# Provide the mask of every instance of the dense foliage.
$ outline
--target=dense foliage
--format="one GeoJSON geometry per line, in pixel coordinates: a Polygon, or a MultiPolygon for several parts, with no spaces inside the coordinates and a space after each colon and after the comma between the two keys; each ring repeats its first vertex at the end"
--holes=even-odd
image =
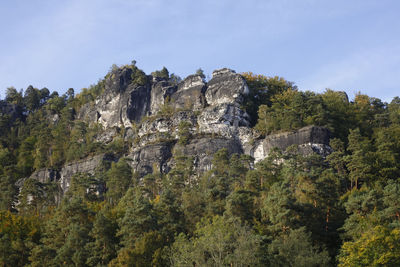
{"type": "MultiPolygon", "coordinates": [[[[82,173],[74,176],[67,195],[57,203],[57,183],[43,183],[34,179],[25,179],[18,196],[16,182],[21,178],[28,177],[33,171],[45,168],[59,169],[65,163],[103,152],[123,155],[129,145],[121,137],[106,145],[95,140],[102,131],[101,125],[90,125],[74,118],[81,105],[89,104],[104,91],[104,80],[75,96],[73,89],[61,96],[44,88],[40,90],[30,86],[24,93],[9,87],[4,101],[19,110],[19,116],[12,118],[5,112],[0,115],[0,264],[6,266],[107,266],[380,266],[400,266],[400,98],[396,97],[389,104],[359,93],[350,102],[345,93],[328,90],[321,94],[300,91],[291,83],[277,77],[271,78],[246,72],[244,76],[251,90],[243,106],[252,117],[254,128],[262,135],[297,129],[310,124],[328,127],[332,133],[331,146],[334,151],[326,159],[318,155],[302,156],[294,145],[285,151],[274,150],[266,159],[255,164],[250,156],[234,154],[230,156],[225,148],[214,155],[212,169],[202,174],[194,172],[193,160],[177,149],[174,153],[175,165],[167,175],[156,171],[140,179],[132,170],[127,159],[122,158],[117,162],[99,169],[94,175],[82,173]],[[106,186],[106,194],[96,194],[96,186],[106,186]]],[[[188,130],[189,122],[179,124],[179,145],[185,145],[192,136],[188,130]]],[[[144,83],[144,73],[133,64],[133,80],[139,85],[144,83]]],[[[156,77],[168,78],[168,69],[153,73],[156,77]]]]}

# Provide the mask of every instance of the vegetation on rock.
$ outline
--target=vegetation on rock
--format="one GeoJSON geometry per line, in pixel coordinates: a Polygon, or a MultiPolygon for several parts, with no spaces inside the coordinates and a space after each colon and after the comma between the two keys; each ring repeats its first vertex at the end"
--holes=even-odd
{"type": "MultiPolygon", "coordinates": [[[[30,86],[23,92],[10,87],[4,100],[0,101],[0,266],[57,266],[64,265],[87,266],[389,266],[400,265],[400,100],[397,96],[389,103],[358,93],[351,102],[345,93],[328,89],[321,94],[299,91],[294,84],[281,78],[243,73],[250,91],[243,103],[243,107],[250,116],[253,129],[262,135],[295,130],[307,125],[326,126],[332,133],[330,144],[333,152],[325,158],[318,154],[302,155],[295,145],[285,151],[273,150],[265,159],[255,163],[252,157],[242,154],[229,153],[225,148],[215,153],[208,170],[204,173],[196,172],[194,158],[181,152],[195,136],[191,122],[182,120],[177,126],[176,138],[170,133],[169,143],[176,144],[168,171],[155,163],[143,178],[133,169],[132,158],[124,157],[137,133],[139,125],[130,136],[125,129],[116,129],[112,141],[104,142],[99,138],[107,131],[100,125],[77,120],[76,113],[84,105],[89,105],[104,92],[107,78],[119,69],[115,67],[97,84],[75,95],[73,88],[63,95],[30,86]],[[75,173],[65,196],[60,195],[59,184],[52,180],[43,181],[29,177],[34,171],[59,170],[65,165],[101,153],[113,153],[116,160],[104,164],[91,173],[75,173]]],[[[148,76],[133,63],[122,68],[131,68],[131,79],[135,85],[142,86],[149,82],[148,76]]],[[[172,116],[174,112],[167,100],[157,117],[172,116]]],[[[172,78],[165,67],[151,75],[164,79],[172,78]]]]}

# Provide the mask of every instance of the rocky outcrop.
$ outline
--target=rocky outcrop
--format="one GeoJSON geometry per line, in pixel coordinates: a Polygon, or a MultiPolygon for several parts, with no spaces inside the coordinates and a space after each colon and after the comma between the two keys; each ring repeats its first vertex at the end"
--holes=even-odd
{"type": "Polygon", "coordinates": [[[111,162],[119,160],[112,155],[108,154],[102,154],[91,157],[82,160],[68,163],[63,167],[59,173],[60,178],[59,183],[63,192],[63,193],[67,192],[71,183],[71,180],[74,175],[80,173],[88,173],[94,175],[96,171],[103,169],[103,170],[107,170],[110,166],[111,162]]]}
{"type": "Polygon", "coordinates": [[[214,71],[212,75],[212,79],[208,83],[208,87],[205,96],[206,100],[209,105],[216,105],[228,103],[232,104],[235,103],[241,104],[245,95],[249,94],[249,89],[244,79],[241,75],[237,74],[232,70],[225,68],[218,70],[214,71]]]}
{"type": "Polygon", "coordinates": [[[166,99],[168,102],[172,94],[176,92],[178,88],[165,79],[161,78],[153,78],[153,81],[151,90],[151,94],[150,98],[151,98],[149,115],[155,115],[160,111],[162,106],[166,103],[166,99]]]}
{"type": "MultiPolygon", "coordinates": [[[[211,81],[207,82],[199,75],[191,75],[177,85],[165,78],[147,76],[147,85],[137,86],[132,80],[132,70],[129,66],[113,70],[104,80],[104,93],[93,102],[85,105],[79,111],[77,117],[90,123],[95,122],[103,124],[103,131],[98,133],[97,142],[108,143],[123,130],[125,141],[132,143],[130,150],[123,156],[140,178],[153,171],[167,173],[174,164],[173,153],[180,153],[192,159],[196,173],[200,174],[211,168],[213,154],[222,148],[226,148],[229,154],[238,153],[251,155],[257,162],[265,158],[274,147],[285,150],[292,145],[297,145],[300,152],[306,155],[315,152],[325,156],[332,151],[329,146],[330,131],[322,127],[310,126],[294,131],[270,135],[262,139],[250,126],[251,119],[242,107],[245,96],[250,92],[244,77],[227,68],[214,71],[211,81]],[[178,140],[183,133],[191,137],[183,143],[178,140]]],[[[47,169],[36,172],[30,177],[43,182],[58,181],[64,194],[68,189],[73,176],[78,173],[94,174],[98,169],[118,160],[112,156],[101,154],[87,159],[66,164],[59,172],[47,169]]]]}
{"type": "Polygon", "coordinates": [[[202,173],[211,169],[212,162],[213,156],[217,151],[224,148],[227,149],[229,155],[236,153],[240,154],[243,153],[241,145],[238,141],[234,139],[230,139],[219,137],[205,137],[201,138],[192,139],[187,145],[181,146],[176,146],[175,149],[180,151],[183,155],[193,158],[194,168],[198,173],[202,173]]]}
{"type": "Polygon", "coordinates": [[[232,138],[240,141],[243,147],[245,144],[241,134],[247,130],[250,125],[250,117],[241,107],[244,98],[249,92],[246,82],[242,76],[229,69],[225,68],[223,69],[214,71],[212,79],[208,82],[208,86],[205,95],[208,107],[204,108],[198,118],[199,132],[215,134],[228,138],[232,138]]]}
{"type": "Polygon", "coordinates": [[[269,152],[275,147],[283,151],[285,151],[289,146],[294,145],[298,145],[299,149],[302,154],[306,155],[310,154],[314,152],[319,154],[325,156],[331,152],[331,148],[329,146],[329,142],[331,134],[327,128],[314,126],[307,126],[296,131],[280,133],[267,136],[264,140],[258,140],[254,146],[250,151],[250,155],[254,157],[256,162],[261,160],[268,156],[269,152]]]}
{"type": "Polygon", "coordinates": [[[196,131],[197,119],[196,115],[191,111],[177,111],[171,117],[162,116],[151,118],[151,117],[141,123],[137,131],[137,135],[138,141],[137,145],[142,146],[147,144],[156,142],[161,139],[178,139],[178,134],[179,126],[181,122],[188,122],[192,126],[190,131],[193,133],[196,131]]]}
{"type": "Polygon", "coordinates": [[[94,103],[89,103],[85,105],[79,110],[78,119],[86,121],[90,123],[96,122],[102,124],[105,129],[113,127],[131,127],[132,122],[139,122],[143,116],[148,115],[150,108],[150,97],[151,87],[150,83],[139,86],[136,83],[132,82],[132,69],[128,67],[123,67],[114,70],[105,78],[104,85],[104,92],[94,103]]]}
{"type": "Polygon", "coordinates": [[[141,148],[136,149],[127,156],[133,169],[142,177],[145,175],[154,171],[165,173],[169,172],[168,161],[172,156],[171,150],[172,148],[172,143],[168,142],[162,142],[162,143],[147,145],[141,148]]]}
{"type": "MultiPolygon", "coordinates": [[[[108,154],[100,154],[98,155],[81,160],[68,163],[59,171],[52,169],[43,169],[36,171],[30,176],[28,178],[37,180],[42,183],[56,182],[60,185],[61,191],[61,195],[64,195],[68,190],[70,186],[71,182],[73,176],[79,173],[87,173],[93,175],[98,171],[104,171],[110,168],[112,162],[119,160],[112,155],[108,154]]],[[[18,180],[16,186],[20,188],[24,183],[27,178],[18,180]]]]}
{"type": "Polygon", "coordinates": [[[199,75],[190,75],[185,79],[178,85],[178,89],[175,93],[171,95],[170,100],[175,110],[183,110],[181,109],[190,110],[199,110],[205,107],[206,102],[204,95],[206,88],[207,90],[206,84],[203,78],[199,75]]]}

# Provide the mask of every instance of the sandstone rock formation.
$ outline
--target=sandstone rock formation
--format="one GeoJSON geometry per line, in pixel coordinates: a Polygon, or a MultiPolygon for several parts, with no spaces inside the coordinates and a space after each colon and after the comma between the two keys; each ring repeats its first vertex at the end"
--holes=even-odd
{"type": "MultiPolygon", "coordinates": [[[[116,128],[124,129],[126,141],[132,141],[132,146],[125,155],[133,169],[141,177],[156,170],[166,174],[173,165],[173,154],[178,150],[193,160],[194,166],[198,173],[210,170],[213,154],[221,148],[226,148],[229,153],[244,153],[254,157],[256,163],[267,157],[270,150],[275,147],[284,150],[291,145],[298,145],[301,153],[307,154],[315,152],[325,156],[331,151],[329,144],[330,133],[326,128],[309,126],[296,131],[271,135],[261,139],[250,126],[250,117],[242,108],[243,101],[249,92],[245,79],[240,75],[227,68],[214,71],[211,80],[207,82],[199,75],[190,75],[177,85],[167,79],[148,76],[146,84],[138,86],[132,79],[132,71],[128,66],[112,70],[104,82],[104,92],[93,102],[86,104],[78,111],[77,118],[84,121],[103,125],[104,132],[98,136],[98,142],[109,143],[117,133],[116,128]],[[177,143],[182,131],[180,128],[183,121],[186,126],[186,133],[191,136],[186,144],[177,143]]],[[[43,182],[57,181],[64,193],[68,190],[72,176],[80,172],[93,174],[98,168],[118,159],[109,155],[101,154],[81,161],[68,163],[59,171],[46,169],[35,172],[31,177],[43,182]]]]}

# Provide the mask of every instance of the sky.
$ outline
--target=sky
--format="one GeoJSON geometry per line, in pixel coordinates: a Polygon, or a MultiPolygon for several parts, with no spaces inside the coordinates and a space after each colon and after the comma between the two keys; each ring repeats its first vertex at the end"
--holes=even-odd
{"type": "Polygon", "coordinates": [[[18,89],[25,89],[30,85],[64,93],[71,86],[77,92],[103,78],[113,64],[122,65],[137,60],[137,66],[149,74],[164,67],[183,78],[201,68],[210,76],[213,70],[227,67],[239,72],[251,72],[268,76],[279,76],[295,83],[299,89],[321,92],[328,88],[347,92],[351,99],[357,91],[390,102],[393,97],[400,96],[400,0],[236,0],[130,0],[14,0],[0,2],[0,100],[5,97],[6,88],[12,86],[18,89]]]}

